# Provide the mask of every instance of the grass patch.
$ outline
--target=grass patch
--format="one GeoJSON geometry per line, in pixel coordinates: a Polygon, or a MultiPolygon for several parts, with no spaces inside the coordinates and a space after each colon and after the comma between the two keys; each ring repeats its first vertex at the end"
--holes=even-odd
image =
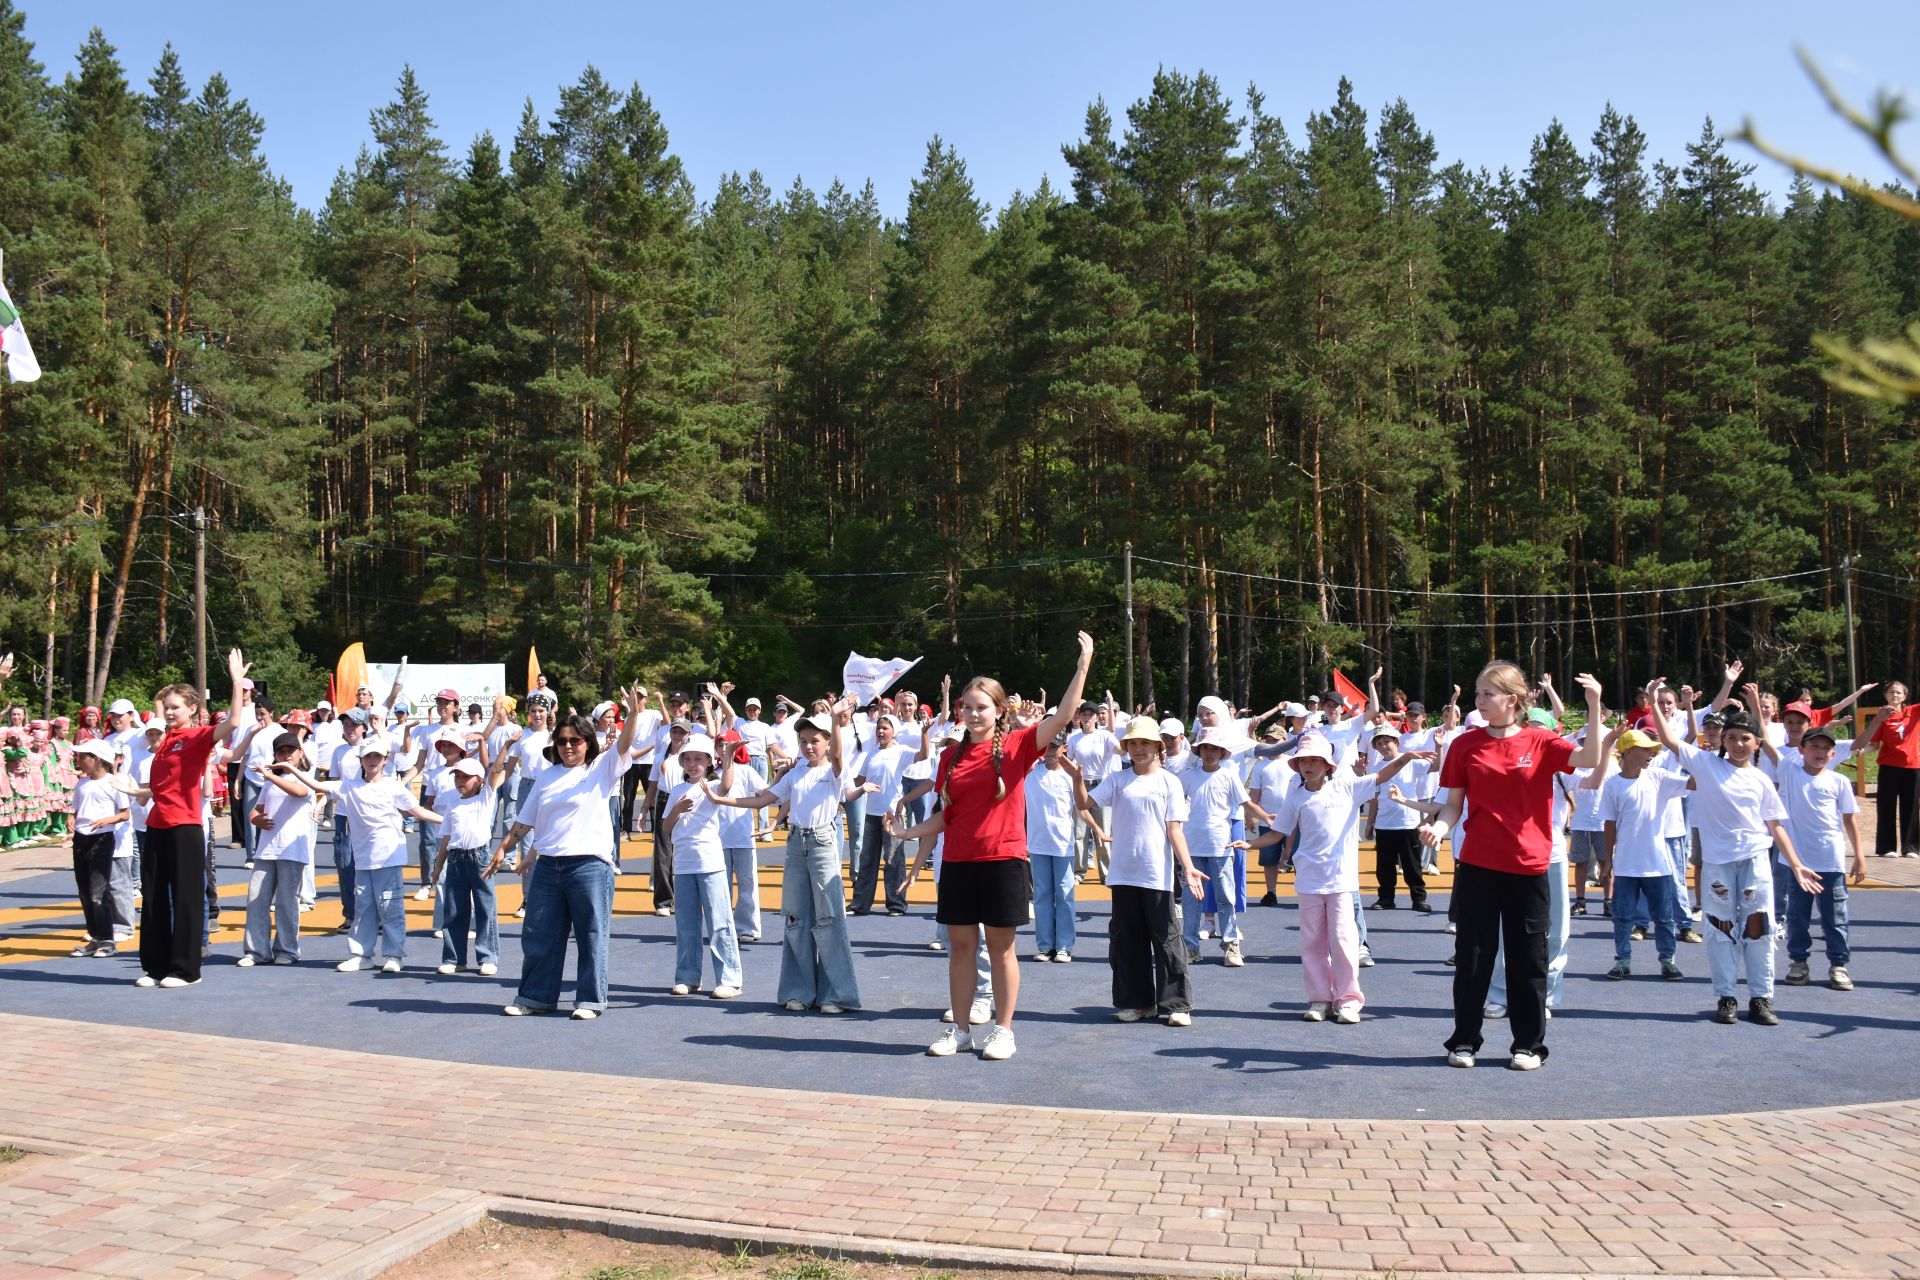
{"type": "Polygon", "coordinates": [[[29,1152],[13,1144],[0,1145],[0,1165],[5,1165],[17,1162],[25,1158],[29,1152]]]}
{"type": "Polygon", "coordinates": [[[763,1273],[767,1280],[846,1280],[847,1274],[845,1266],[840,1261],[823,1258],[810,1252],[782,1252],[778,1262],[763,1273]]]}
{"type": "Polygon", "coordinates": [[[598,1267],[586,1273],[584,1280],[677,1280],[686,1274],[683,1270],[671,1266],[651,1265],[618,1264],[598,1267]]]}

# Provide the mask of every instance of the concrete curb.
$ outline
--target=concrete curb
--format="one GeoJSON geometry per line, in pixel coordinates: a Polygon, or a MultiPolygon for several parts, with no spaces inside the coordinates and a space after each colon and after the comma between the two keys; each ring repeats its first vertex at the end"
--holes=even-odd
{"type": "Polygon", "coordinates": [[[310,1273],[319,1280],[370,1280],[448,1238],[484,1220],[490,1211],[486,1197],[477,1195],[463,1203],[442,1210],[425,1220],[323,1266],[310,1273]]]}

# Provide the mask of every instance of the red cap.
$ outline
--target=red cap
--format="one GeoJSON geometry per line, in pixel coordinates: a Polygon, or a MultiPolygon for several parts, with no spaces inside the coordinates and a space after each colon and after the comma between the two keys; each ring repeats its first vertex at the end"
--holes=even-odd
{"type": "Polygon", "coordinates": [[[286,715],[284,723],[291,725],[296,725],[311,728],[311,715],[305,708],[295,708],[286,715]]]}
{"type": "Polygon", "coordinates": [[[449,688],[441,690],[434,695],[435,701],[447,701],[457,703],[460,699],[459,691],[449,688]]]}
{"type": "Polygon", "coordinates": [[[1814,719],[1812,704],[1802,701],[1796,701],[1783,707],[1781,713],[1783,717],[1788,714],[1798,714],[1810,720],[1814,719]]]}
{"type": "Polygon", "coordinates": [[[730,743],[738,743],[744,741],[742,736],[737,730],[729,728],[720,735],[719,742],[724,745],[730,743]]]}

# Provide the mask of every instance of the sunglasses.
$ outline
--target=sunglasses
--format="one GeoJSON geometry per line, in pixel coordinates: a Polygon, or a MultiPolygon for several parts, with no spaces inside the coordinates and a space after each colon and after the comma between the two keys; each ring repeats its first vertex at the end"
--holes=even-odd
{"type": "Polygon", "coordinates": [[[586,739],[576,735],[556,736],[553,740],[555,747],[563,747],[575,745],[585,746],[586,739]]]}

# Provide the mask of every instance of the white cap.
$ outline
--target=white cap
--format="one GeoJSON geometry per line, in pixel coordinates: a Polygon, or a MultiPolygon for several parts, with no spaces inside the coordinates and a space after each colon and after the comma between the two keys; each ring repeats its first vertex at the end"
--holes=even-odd
{"type": "Polygon", "coordinates": [[[604,714],[615,709],[617,705],[611,701],[603,701],[595,706],[589,714],[589,720],[596,721],[604,714]]]}
{"type": "Polygon", "coordinates": [[[1308,713],[1305,706],[1299,703],[1289,702],[1283,705],[1280,714],[1285,717],[1294,718],[1304,718],[1308,713]]]}
{"type": "Polygon", "coordinates": [[[117,753],[111,744],[103,738],[94,738],[74,748],[74,755],[91,755],[110,764],[117,760],[117,753]]]}
{"type": "Polygon", "coordinates": [[[1178,719],[1168,718],[1160,721],[1159,730],[1161,735],[1167,737],[1179,737],[1184,735],[1185,727],[1178,719]]]}
{"type": "Polygon", "coordinates": [[[315,710],[323,710],[331,712],[335,709],[332,703],[326,699],[321,699],[316,703],[315,710]]]}
{"type": "Polygon", "coordinates": [[[450,772],[466,776],[483,777],[485,771],[479,761],[470,756],[454,763],[450,768],[450,772]]]}
{"type": "Polygon", "coordinates": [[[369,756],[380,756],[384,758],[388,753],[387,745],[382,739],[374,738],[368,740],[363,746],[359,756],[364,759],[369,756]]]}
{"type": "Polygon", "coordinates": [[[680,754],[684,756],[687,752],[701,752],[712,758],[716,755],[715,744],[710,736],[696,733],[689,736],[683,744],[680,754]]]}
{"type": "Polygon", "coordinates": [[[108,715],[135,714],[136,710],[135,706],[129,699],[121,698],[114,701],[108,708],[108,715]]]}
{"type": "Polygon", "coordinates": [[[743,705],[746,707],[760,707],[763,705],[761,701],[758,697],[749,697],[743,705]]]}
{"type": "Polygon", "coordinates": [[[822,712],[800,717],[794,725],[796,733],[800,728],[811,728],[823,734],[832,734],[834,730],[833,720],[829,714],[822,712]]]}

